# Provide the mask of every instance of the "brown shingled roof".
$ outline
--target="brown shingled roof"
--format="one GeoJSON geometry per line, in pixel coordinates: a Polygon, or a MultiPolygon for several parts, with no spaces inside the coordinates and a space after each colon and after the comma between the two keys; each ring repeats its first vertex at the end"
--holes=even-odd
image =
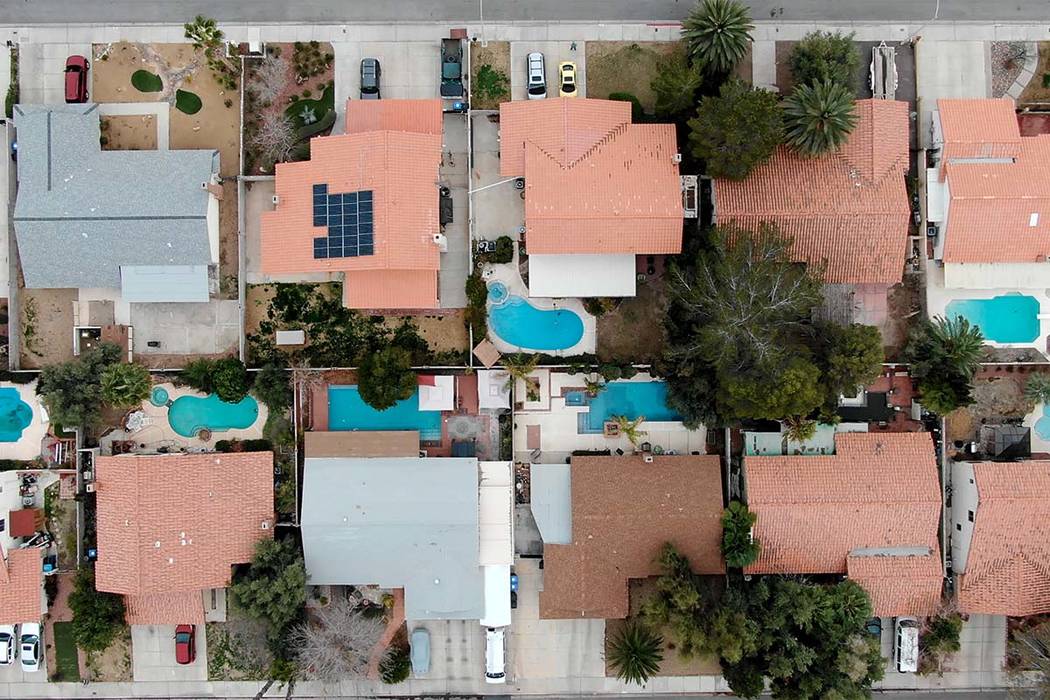
{"type": "Polygon", "coordinates": [[[721,469],[719,456],[655,456],[652,463],[644,463],[641,456],[611,456],[573,457],[571,463],[572,545],[544,545],[544,589],[540,594],[540,618],[625,618],[628,613],[628,580],[661,574],[656,558],[664,544],[670,541],[690,562],[697,573],[716,574],[725,572],[720,552],[722,501],[721,469]]]}
{"type": "Polygon", "coordinates": [[[715,181],[716,212],[719,223],[732,223],[747,229],[756,229],[762,222],[772,222],[793,239],[792,257],[795,261],[824,266],[824,280],[829,283],[872,284],[895,284],[901,281],[906,253],[910,210],[904,176],[909,164],[909,108],[906,102],[883,100],[857,101],[857,125],[844,146],[838,151],[815,158],[805,158],[786,147],[779,147],[770,160],[754,169],[744,181],[720,180],[715,181]]]}
{"type": "Polygon", "coordinates": [[[762,547],[758,560],[747,572],[780,574],[823,573],[858,574],[858,582],[867,588],[879,615],[923,614],[935,607],[941,591],[939,536],[941,497],[932,441],[928,433],[838,433],[835,455],[749,456],[744,459],[749,508],[758,516],[754,532],[762,547]],[[932,574],[935,563],[939,574],[932,574]]]}
{"type": "Polygon", "coordinates": [[[1026,461],[1009,463],[977,463],[973,465],[978,498],[973,532],[964,572],[959,578],[958,596],[960,609],[967,612],[1014,616],[1023,616],[1050,612],[1050,461],[1026,461]]]}
{"type": "MultiPolygon", "coordinates": [[[[133,596],[195,594],[201,606],[200,591],[229,585],[233,565],[250,562],[256,541],[273,536],[273,457],[271,452],[246,453],[205,453],[166,455],[123,455],[96,459],[98,554],[95,582],[99,590],[133,596]]],[[[187,597],[178,597],[176,606],[165,604],[173,599],[144,600],[141,606],[129,605],[130,614],[142,623],[146,621],[139,611],[182,609],[187,597]]],[[[167,618],[155,622],[163,625],[167,618]]]]}

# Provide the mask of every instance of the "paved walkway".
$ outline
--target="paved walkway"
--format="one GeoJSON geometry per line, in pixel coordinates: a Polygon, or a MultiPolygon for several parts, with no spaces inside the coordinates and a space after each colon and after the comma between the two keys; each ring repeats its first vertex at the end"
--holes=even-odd
{"type": "Polygon", "coordinates": [[[379,667],[387,649],[401,627],[405,622],[404,589],[395,589],[393,593],[394,599],[394,605],[385,629],[380,639],[373,648],[369,660],[367,676],[370,680],[379,680],[379,667]]]}

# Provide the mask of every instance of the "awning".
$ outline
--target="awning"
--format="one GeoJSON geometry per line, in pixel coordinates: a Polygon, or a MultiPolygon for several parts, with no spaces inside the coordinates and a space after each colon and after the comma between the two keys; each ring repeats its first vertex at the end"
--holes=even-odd
{"type": "Polygon", "coordinates": [[[204,265],[197,266],[121,266],[121,295],[124,302],[135,303],[195,302],[204,303],[209,301],[208,267],[204,265]]]}
{"type": "Polygon", "coordinates": [[[483,567],[484,579],[484,602],[485,616],[480,620],[480,624],[485,627],[505,627],[511,624],[510,574],[511,565],[490,565],[483,567]]]}
{"type": "Polygon", "coordinates": [[[534,297],[633,297],[636,293],[636,256],[632,254],[578,254],[550,255],[529,255],[529,294],[534,297]]]}

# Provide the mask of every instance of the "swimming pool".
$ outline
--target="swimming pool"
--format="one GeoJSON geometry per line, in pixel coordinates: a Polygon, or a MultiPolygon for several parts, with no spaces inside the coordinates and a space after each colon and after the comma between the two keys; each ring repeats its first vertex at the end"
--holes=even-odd
{"type": "Polygon", "coordinates": [[[566,309],[538,309],[522,297],[509,294],[505,285],[499,281],[489,285],[488,295],[490,303],[489,314],[489,327],[503,341],[522,350],[544,351],[561,350],[573,347],[583,338],[584,328],[582,319],[574,311],[566,309]]]}
{"type": "Polygon", "coordinates": [[[22,436],[24,429],[28,427],[32,421],[33,412],[31,406],[22,400],[17,389],[12,387],[2,387],[0,391],[0,442],[17,442],[22,436]]]}
{"type": "Polygon", "coordinates": [[[367,404],[361,397],[356,384],[347,386],[328,386],[329,430],[335,431],[352,430],[418,430],[422,441],[437,442],[442,438],[441,411],[419,411],[419,397],[418,390],[410,397],[383,411],[378,411],[367,404]]]}
{"type": "Polygon", "coordinates": [[[227,431],[233,429],[246,429],[253,425],[260,415],[257,401],[252,396],[247,396],[238,403],[230,403],[220,400],[215,393],[203,398],[189,395],[181,396],[172,402],[168,411],[168,420],[171,427],[178,435],[185,437],[194,437],[201,429],[207,429],[214,433],[227,431]]]}
{"type": "Polygon", "coordinates": [[[1034,428],[1037,435],[1045,441],[1050,441],[1050,406],[1044,405],[1042,412],[1043,415],[1035,422],[1034,428]]]}
{"type": "Polygon", "coordinates": [[[604,422],[615,416],[624,416],[631,421],[643,415],[647,422],[680,422],[682,417],[666,404],[667,387],[664,382],[654,381],[640,382],[618,381],[607,383],[604,389],[593,397],[588,397],[584,391],[568,392],[564,396],[567,405],[589,405],[589,411],[578,414],[578,433],[599,433],[603,431],[604,422]]]}
{"type": "Polygon", "coordinates": [[[946,308],[947,317],[961,316],[979,327],[986,339],[1000,343],[1024,343],[1036,341],[1040,334],[1039,311],[1039,301],[1034,297],[1017,294],[1008,294],[986,299],[965,299],[951,301],[946,308]]]}

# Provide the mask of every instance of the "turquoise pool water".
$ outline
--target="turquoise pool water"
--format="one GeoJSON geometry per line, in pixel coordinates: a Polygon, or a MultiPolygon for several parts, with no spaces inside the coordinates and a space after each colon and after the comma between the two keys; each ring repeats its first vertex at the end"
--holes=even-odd
{"type": "Polygon", "coordinates": [[[158,386],[151,389],[150,401],[154,406],[161,407],[166,405],[169,400],[169,393],[164,387],[158,386]]]}
{"type": "Polygon", "coordinates": [[[538,309],[521,297],[509,294],[504,283],[496,282],[490,285],[488,294],[491,305],[489,311],[489,328],[506,343],[525,350],[546,351],[567,349],[579,343],[583,336],[584,328],[582,319],[573,311],[566,309],[538,309]]]}
{"type": "Polygon", "coordinates": [[[329,386],[328,391],[329,415],[329,430],[419,430],[421,441],[436,442],[442,438],[441,415],[440,411],[420,411],[418,390],[410,397],[383,411],[378,411],[363,401],[355,384],[348,386],[329,386]]]}
{"type": "Polygon", "coordinates": [[[1040,332],[1039,315],[1039,301],[1034,297],[1017,294],[1009,294],[986,299],[955,300],[949,303],[946,308],[947,317],[961,316],[979,327],[986,339],[1001,343],[1019,343],[1032,342],[1038,339],[1040,332]]]}
{"type": "Polygon", "coordinates": [[[1043,406],[1043,415],[1036,422],[1034,426],[1035,431],[1039,437],[1046,441],[1050,441],[1050,406],[1043,406]]]}
{"type": "Polygon", "coordinates": [[[22,400],[17,389],[12,387],[0,388],[0,442],[16,442],[20,439],[25,428],[29,426],[32,421],[32,408],[22,400]]]}
{"type": "Polygon", "coordinates": [[[614,416],[626,416],[630,421],[644,415],[646,421],[663,422],[675,422],[681,420],[681,416],[666,404],[667,388],[665,383],[656,381],[642,382],[619,381],[607,383],[604,389],[592,398],[582,391],[565,393],[566,405],[588,405],[590,410],[579,414],[578,431],[582,433],[600,433],[603,429],[604,422],[614,416]]]}
{"type": "Polygon", "coordinates": [[[246,429],[255,423],[259,415],[258,403],[253,397],[247,396],[238,403],[228,403],[221,400],[214,393],[204,398],[193,396],[183,396],[174,400],[168,410],[168,421],[174,431],[184,437],[194,437],[201,429],[207,429],[214,433],[235,429],[246,429]]]}

